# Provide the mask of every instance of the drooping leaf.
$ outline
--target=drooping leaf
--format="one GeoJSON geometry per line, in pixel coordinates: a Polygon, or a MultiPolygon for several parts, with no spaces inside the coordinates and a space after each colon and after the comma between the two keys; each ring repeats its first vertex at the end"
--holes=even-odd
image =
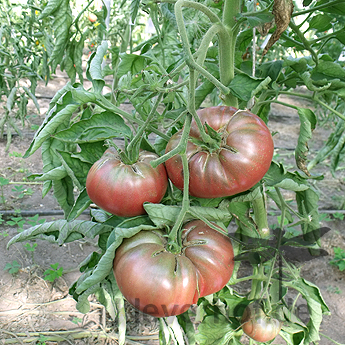
{"type": "Polygon", "coordinates": [[[102,71],[102,64],[104,60],[104,56],[106,55],[108,49],[108,45],[107,41],[103,41],[101,45],[97,47],[97,52],[90,57],[90,62],[87,67],[86,74],[87,78],[92,82],[93,88],[96,94],[99,94],[102,90],[105,84],[104,77],[102,71]]]}
{"type": "Polygon", "coordinates": [[[289,24],[293,11],[294,5],[292,0],[274,0],[274,3],[272,13],[274,16],[276,27],[276,29],[270,38],[265,47],[263,51],[263,55],[267,54],[268,51],[272,46],[280,37],[282,33],[286,30],[289,24]]]}
{"type": "Polygon", "coordinates": [[[34,226],[23,231],[15,236],[8,242],[7,247],[8,248],[15,243],[31,240],[38,239],[43,239],[48,236],[53,236],[55,244],[61,245],[65,243],[70,238],[71,234],[75,233],[81,238],[85,237],[91,239],[105,231],[111,231],[112,228],[109,226],[94,222],[85,220],[75,220],[71,222],[64,220],[56,220],[58,221],[46,222],[42,224],[34,226]]]}
{"type": "Polygon", "coordinates": [[[302,278],[297,279],[299,280],[287,283],[283,282],[283,284],[289,287],[298,291],[303,297],[306,300],[310,318],[307,325],[308,331],[305,341],[305,343],[315,342],[319,340],[319,332],[320,326],[322,319],[322,314],[329,314],[330,312],[324,300],[318,287],[302,278]]]}
{"type": "Polygon", "coordinates": [[[101,282],[104,278],[108,276],[111,271],[113,267],[113,261],[115,256],[115,252],[117,248],[122,242],[124,238],[128,238],[133,236],[137,233],[143,230],[152,230],[157,228],[149,224],[143,224],[133,227],[126,228],[122,226],[130,225],[130,223],[123,222],[123,223],[118,225],[120,226],[114,228],[113,232],[112,232],[114,240],[109,246],[90,276],[83,281],[76,289],[76,293],[80,294],[92,286],[101,282]]]}
{"type": "Polygon", "coordinates": [[[68,213],[67,221],[71,221],[75,219],[82,214],[82,212],[88,208],[92,202],[88,196],[86,189],[83,189],[79,195],[78,196],[69,214],[68,213]]]}

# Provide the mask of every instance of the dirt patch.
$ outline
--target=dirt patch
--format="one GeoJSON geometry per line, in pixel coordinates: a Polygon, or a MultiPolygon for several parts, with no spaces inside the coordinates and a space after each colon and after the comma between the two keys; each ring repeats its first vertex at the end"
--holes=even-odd
{"type": "MultiPolygon", "coordinates": [[[[20,335],[35,342],[40,336],[43,344],[45,337],[57,337],[46,344],[86,344],[117,344],[116,324],[95,299],[91,299],[91,311],[85,315],[77,311],[75,302],[68,293],[70,285],[79,277],[78,264],[93,251],[97,250],[96,242],[87,241],[78,241],[60,246],[36,240],[37,246],[33,249],[33,243],[19,243],[6,250],[7,241],[20,231],[39,221],[63,218],[62,212],[51,192],[42,200],[42,184],[22,184],[28,174],[41,172],[42,166],[40,150],[26,159],[22,158],[35,132],[26,127],[23,131],[23,138],[14,137],[9,152],[5,152],[5,141],[0,141],[0,155],[1,159],[0,176],[12,182],[2,186],[3,197],[5,201],[0,204],[4,220],[0,226],[0,343],[12,339],[13,344],[20,335]],[[47,270],[57,263],[65,270],[63,276],[52,282],[43,279],[47,270]],[[14,218],[22,217],[21,223],[13,224],[7,223],[14,218]],[[10,274],[9,264],[13,269],[18,262],[17,273],[10,274]],[[16,209],[23,212],[16,216],[16,209]]],[[[328,217],[320,225],[332,228],[322,239],[322,245],[329,255],[315,258],[303,264],[302,271],[304,277],[319,286],[332,314],[324,318],[321,332],[339,342],[345,342],[345,283],[345,273],[330,264],[334,247],[345,248],[345,221],[337,220],[325,213],[328,217]]],[[[274,105],[270,115],[269,128],[275,133],[275,157],[278,162],[284,160],[289,167],[295,167],[293,150],[298,139],[299,117],[295,111],[280,105],[274,105]]],[[[344,175],[340,172],[335,180],[330,174],[325,164],[315,170],[314,174],[324,174],[324,179],[314,183],[320,194],[320,211],[337,210],[344,200],[344,175]]],[[[127,324],[128,332],[132,337],[129,344],[157,344],[158,325],[156,319],[140,314],[127,305],[127,324]]],[[[64,75],[57,75],[47,87],[39,84],[38,97],[42,114],[48,107],[50,98],[68,81],[64,75]]],[[[310,155],[315,155],[331,132],[325,127],[318,127],[310,144],[310,155]]],[[[33,106],[29,105],[33,124],[40,125],[44,116],[36,114],[33,106]]],[[[331,345],[331,341],[323,337],[319,345],[331,345]]],[[[283,342],[277,338],[274,344],[283,342]]],[[[83,219],[89,219],[87,215],[83,215],[83,219]]],[[[277,220],[272,216],[272,223],[277,220]]],[[[296,102],[292,98],[288,102],[296,102]]]]}

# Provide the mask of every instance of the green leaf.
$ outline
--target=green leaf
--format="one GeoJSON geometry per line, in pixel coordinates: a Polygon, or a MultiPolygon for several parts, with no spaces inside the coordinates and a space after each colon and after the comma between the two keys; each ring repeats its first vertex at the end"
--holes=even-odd
{"type": "Polygon", "coordinates": [[[67,242],[67,240],[71,239],[71,234],[76,234],[80,239],[85,237],[92,239],[104,232],[111,231],[112,227],[90,221],[80,220],[68,221],[60,219],[56,221],[48,222],[31,227],[23,231],[15,236],[8,242],[7,247],[8,248],[15,243],[20,242],[37,239],[44,239],[61,245],[67,242]]]}
{"type": "Polygon", "coordinates": [[[230,213],[234,216],[240,228],[240,231],[242,235],[247,236],[253,238],[259,238],[259,235],[254,222],[252,218],[250,217],[249,213],[250,207],[251,207],[249,202],[231,202],[229,205],[228,209],[230,213]]]}
{"type": "Polygon", "coordinates": [[[36,109],[37,109],[39,113],[40,111],[40,107],[36,97],[27,87],[23,85],[22,87],[26,93],[33,102],[36,107],[36,109]]]}
{"type": "Polygon", "coordinates": [[[295,173],[289,172],[285,170],[284,166],[273,161],[268,171],[264,177],[265,183],[266,181],[267,186],[276,187],[282,188],[288,190],[295,191],[295,192],[307,190],[309,186],[306,181],[306,178],[303,178],[295,173]]]}
{"type": "Polygon", "coordinates": [[[147,62],[148,57],[143,56],[134,54],[120,54],[121,61],[118,67],[118,71],[117,75],[119,79],[122,75],[126,75],[129,71],[132,75],[134,75],[142,71],[146,65],[146,60],[147,62]]]}
{"type": "Polygon", "coordinates": [[[47,4],[44,8],[38,19],[40,20],[49,16],[53,14],[60,6],[63,0],[49,0],[47,4]]]}
{"type": "Polygon", "coordinates": [[[230,89],[233,95],[234,95],[238,98],[245,101],[249,101],[252,97],[252,92],[258,87],[262,80],[257,79],[251,77],[246,74],[242,73],[235,75],[229,86],[230,89]]]}
{"type": "MultiPolygon", "coordinates": [[[[247,18],[248,22],[251,27],[255,27],[263,24],[273,22],[271,21],[275,19],[274,18],[273,14],[267,12],[259,13],[259,12],[249,16],[247,16],[247,18]]],[[[245,14],[244,15],[245,17],[245,14]]]]}
{"type": "Polygon", "coordinates": [[[98,46],[96,54],[93,55],[90,63],[87,69],[86,74],[89,80],[92,81],[93,88],[96,94],[102,93],[101,92],[105,84],[104,77],[102,71],[102,64],[104,60],[104,56],[106,55],[108,49],[108,45],[107,41],[103,41],[101,45],[99,46],[98,46]]]}
{"type": "Polygon", "coordinates": [[[54,15],[53,29],[55,40],[54,48],[52,53],[50,56],[49,61],[52,65],[52,70],[55,71],[56,67],[62,60],[66,45],[69,39],[70,31],[70,27],[73,21],[72,16],[72,12],[70,6],[70,0],[61,0],[59,8],[52,13],[53,17],[54,15]]]}
{"type": "Polygon", "coordinates": [[[115,256],[115,252],[117,248],[122,242],[124,238],[129,238],[133,236],[139,232],[143,230],[153,230],[157,227],[147,224],[143,224],[133,227],[126,228],[121,226],[131,225],[125,221],[118,226],[114,228],[112,237],[114,240],[109,246],[90,276],[85,279],[81,284],[76,287],[76,293],[79,294],[96,284],[102,281],[109,275],[112,270],[113,266],[113,261],[115,256]]]}
{"type": "Polygon", "coordinates": [[[89,197],[86,190],[84,188],[78,196],[69,214],[68,213],[67,221],[71,221],[75,219],[82,214],[82,212],[88,208],[92,202],[89,197]]]}
{"type": "Polygon", "coordinates": [[[57,151],[57,154],[60,159],[62,164],[66,171],[68,175],[72,180],[74,185],[80,190],[81,190],[85,187],[87,175],[92,165],[84,162],[76,158],[71,157],[71,152],[57,151]]]}
{"type": "Polygon", "coordinates": [[[79,143],[79,148],[80,146],[81,151],[72,153],[72,157],[78,158],[79,159],[84,162],[92,164],[96,161],[101,158],[106,149],[106,146],[105,146],[103,141],[97,141],[99,142],[87,143],[82,143],[84,144],[79,143]]]}
{"type": "Polygon", "coordinates": [[[230,322],[223,316],[219,314],[214,314],[216,315],[206,316],[202,322],[198,327],[198,331],[196,335],[196,339],[199,345],[227,345],[229,341],[234,335],[234,331],[231,326],[230,322]]]}
{"type": "Polygon", "coordinates": [[[311,75],[314,80],[319,80],[325,78],[332,78],[345,80],[345,70],[339,63],[330,61],[320,60],[318,65],[314,68],[311,75]]]}
{"type": "Polygon", "coordinates": [[[37,177],[36,176],[35,181],[43,181],[54,180],[58,180],[62,179],[67,176],[67,172],[65,168],[63,166],[59,166],[59,167],[54,168],[46,173],[40,174],[42,175],[37,177]]]}
{"type": "Polygon", "coordinates": [[[23,157],[25,158],[32,154],[41,146],[43,142],[53,134],[62,124],[64,127],[68,127],[69,120],[75,111],[79,108],[80,104],[76,103],[72,98],[72,93],[69,91],[63,95],[54,106],[51,111],[47,116],[47,120],[40,128],[36,133],[32,142],[29,148],[26,152],[23,157]]]}
{"type": "Polygon", "coordinates": [[[328,30],[332,28],[332,23],[333,17],[323,13],[324,14],[318,14],[312,17],[310,21],[309,22],[309,29],[314,29],[319,32],[323,32],[328,30]]]}
{"type": "Polygon", "coordinates": [[[305,343],[315,342],[319,340],[319,332],[320,326],[322,319],[322,314],[330,314],[329,308],[327,306],[322,296],[318,287],[302,278],[297,279],[292,282],[284,282],[283,280],[283,285],[296,290],[301,293],[301,294],[306,301],[309,313],[310,319],[307,325],[308,331],[305,341],[305,343]]]}
{"type": "Polygon", "coordinates": [[[138,15],[139,9],[141,2],[141,0],[131,0],[130,9],[130,16],[132,23],[135,23],[138,15]]]}
{"type": "Polygon", "coordinates": [[[332,166],[335,171],[336,167],[336,164],[333,164],[338,160],[337,156],[342,150],[335,150],[336,146],[340,147],[340,143],[344,142],[345,134],[345,121],[339,120],[335,128],[328,138],[326,142],[322,148],[318,152],[316,156],[309,162],[308,166],[308,170],[312,169],[318,164],[326,159],[330,155],[335,156],[332,159],[333,162],[332,166]]]}
{"type": "Polygon", "coordinates": [[[107,111],[98,114],[94,114],[91,118],[79,121],[73,124],[71,127],[56,133],[54,137],[57,139],[67,142],[82,144],[102,141],[116,137],[120,137],[124,136],[131,137],[132,135],[131,129],[126,125],[122,117],[114,113],[107,111]]]}
{"type": "Polygon", "coordinates": [[[312,137],[312,133],[316,126],[317,120],[316,116],[312,110],[306,108],[302,108],[298,107],[298,113],[300,120],[300,131],[297,146],[295,152],[295,157],[296,163],[299,169],[303,171],[307,176],[311,176],[307,168],[306,163],[307,155],[309,151],[308,146],[308,142],[312,137]]]}
{"type": "MultiPolygon", "coordinates": [[[[304,191],[296,192],[296,199],[298,211],[307,221],[302,223],[301,226],[304,240],[312,243],[316,242],[319,246],[321,245],[320,238],[320,229],[318,208],[319,194],[311,188],[311,187],[304,191]]],[[[310,249],[310,253],[318,255],[318,251],[316,250],[310,249]]]]}
{"type": "Polygon", "coordinates": [[[11,112],[13,107],[14,107],[15,102],[16,98],[17,87],[13,87],[10,92],[7,99],[6,106],[8,111],[11,112]]]}
{"type": "MultiPolygon", "coordinates": [[[[154,224],[158,227],[168,226],[172,226],[175,224],[177,216],[178,216],[181,210],[180,206],[167,205],[159,204],[148,203],[144,203],[144,208],[147,213],[154,224]]],[[[208,220],[209,221],[217,222],[218,221],[224,222],[229,221],[232,217],[231,213],[227,209],[223,209],[210,207],[190,206],[190,211],[184,219],[184,221],[188,221],[194,219],[199,215],[208,220]]]]}

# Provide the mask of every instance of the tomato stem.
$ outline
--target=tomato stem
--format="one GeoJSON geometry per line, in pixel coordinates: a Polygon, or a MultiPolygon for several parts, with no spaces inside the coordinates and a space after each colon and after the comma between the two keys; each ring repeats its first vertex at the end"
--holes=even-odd
{"type": "Polygon", "coordinates": [[[189,113],[186,117],[181,137],[179,144],[173,149],[160,157],[157,159],[150,162],[151,166],[155,168],[160,164],[164,163],[166,161],[174,156],[174,155],[179,154],[186,149],[191,123],[192,118],[191,117],[189,113]]]}
{"type": "Polygon", "coordinates": [[[140,126],[138,131],[127,147],[126,152],[130,158],[132,162],[132,164],[136,162],[138,160],[140,145],[142,138],[144,132],[149,125],[155,115],[160,102],[163,96],[163,94],[159,94],[157,97],[155,102],[146,120],[142,126],[140,126]]]}
{"type": "Polygon", "coordinates": [[[178,232],[182,225],[184,219],[190,207],[189,198],[189,173],[188,160],[186,152],[180,153],[182,159],[183,167],[183,174],[184,180],[183,195],[182,206],[181,210],[171,231],[169,234],[168,247],[176,249],[178,243],[180,243],[180,239],[178,236],[178,232]]]}
{"type": "MultiPolygon", "coordinates": [[[[141,126],[143,126],[145,122],[143,120],[134,117],[130,114],[116,106],[108,100],[102,95],[98,95],[98,98],[94,103],[102,108],[110,111],[120,115],[126,119],[141,126]]],[[[170,138],[169,136],[150,125],[148,125],[148,129],[152,132],[156,134],[166,141],[168,142],[170,138]]]]}

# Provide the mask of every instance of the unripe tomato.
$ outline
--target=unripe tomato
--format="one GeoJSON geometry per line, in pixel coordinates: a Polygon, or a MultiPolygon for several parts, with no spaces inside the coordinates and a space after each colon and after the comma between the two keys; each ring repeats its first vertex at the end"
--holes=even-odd
{"type": "Polygon", "coordinates": [[[143,312],[156,317],[162,317],[180,314],[184,312],[201,297],[214,293],[220,290],[227,284],[231,277],[234,265],[234,255],[231,240],[226,236],[208,226],[200,220],[195,220],[184,225],[182,233],[182,247],[180,253],[172,253],[167,250],[167,242],[165,234],[161,231],[142,231],[129,239],[125,239],[116,251],[113,266],[115,278],[120,290],[129,303],[143,312]]]}
{"type": "Polygon", "coordinates": [[[117,152],[114,148],[110,148],[105,151],[103,156],[93,165],[88,173],[86,183],[86,190],[90,199],[97,205],[104,210],[118,216],[129,217],[140,215],[145,213],[143,206],[143,202],[159,203],[165,194],[168,184],[167,174],[163,164],[154,169],[149,162],[159,157],[155,154],[147,151],[140,151],[139,158],[136,163],[129,165],[122,162],[117,152]]]}
{"type": "Polygon", "coordinates": [[[277,336],[281,329],[282,323],[278,320],[274,318],[268,317],[264,312],[261,306],[258,303],[254,302],[249,304],[244,311],[242,318],[242,328],[245,334],[246,334],[254,340],[261,342],[266,342],[272,340],[277,336]]]}
{"type": "MultiPolygon", "coordinates": [[[[201,141],[201,136],[194,118],[191,125],[190,136],[186,151],[190,173],[189,188],[189,194],[196,197],[205,198],[227,197],[245,191],[254,186],[265,174],[270,166],[273,155],[274,147],[271,134],[265,123],[257,116],[247,111],[242,111],[232,107],[222,106],[201,109],[197,113],[202,123],[207,124],[220,134],[221,142],[218,149],[207,148],[201,141]]],[[[177,188],[183,190],[183,168],[181,156],[177,155],[166,161],[166,168],[170,179],[177,188]]],[[[179,131],[172,136],[167,145],[166,152],[172,151],[179,143],[183,131],[179,131]]]]}

